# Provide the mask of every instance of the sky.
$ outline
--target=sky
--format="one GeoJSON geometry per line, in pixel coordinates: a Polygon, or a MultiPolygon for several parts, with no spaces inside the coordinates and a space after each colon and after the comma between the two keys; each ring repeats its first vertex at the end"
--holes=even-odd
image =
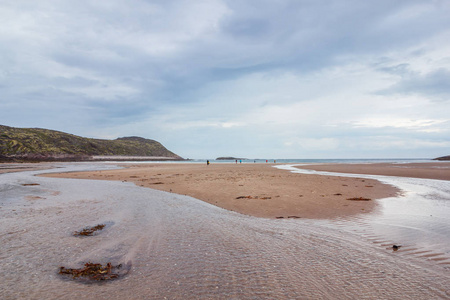
{"type": "Polygon", "coordinates": [[[350,0],[198,0],[192,1],[176,0],[78,1],[60,0],[0,0],[0,124],[15,127],[36,127],[62,131],[86,137],[108,139],[126,136],[139,136],[156,140],[182,157],[211,159],[221,156],[256,158],[431,158],[450,154],[450,0],[382,0],[372,1],[350,0]]]}

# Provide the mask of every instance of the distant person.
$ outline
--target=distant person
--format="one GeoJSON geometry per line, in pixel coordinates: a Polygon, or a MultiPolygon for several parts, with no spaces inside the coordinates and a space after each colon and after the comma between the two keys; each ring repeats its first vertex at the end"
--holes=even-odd
{"type": "Polygon", "coordinates": [[[240,160],[240,163],[242,163],[242,160],[240,160]]]}
{"type": "Polygon", "coordinates": [[[235,161],[237,165],[238,160],[236,159],[235,161]]]}
{"type": "Polygon", "coordinates": [[[207,165],[211,164],[210,163],[209,159],[208,161],[207,159],[207,165]]]}
{"type": "Polygon", "coordinates": [[[276,160],[274,160],[274,163],[276,163],[276,160]]]}
{"type": "Polygon", "coordinates": [[[268,163],[268,160],[266,160],[266,163],[268,163]]]}

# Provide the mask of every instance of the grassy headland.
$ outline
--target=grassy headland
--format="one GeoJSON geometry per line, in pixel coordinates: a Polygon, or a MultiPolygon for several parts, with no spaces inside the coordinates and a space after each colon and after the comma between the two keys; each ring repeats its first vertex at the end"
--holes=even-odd
{"type": "Polygon", "coordinates": [[[107,156],[107,158],[124,156],[131,157],[157,157],[160,159],[164,158],[174,160],[182,160],[182,158],[169,150],[156,141],[139,137],[124,137],[113,140],[86,138],[58,131],[38,128],[17,128],[0,125],[0,161],[62,161],[95,160],[95,156],[107,156]]]}

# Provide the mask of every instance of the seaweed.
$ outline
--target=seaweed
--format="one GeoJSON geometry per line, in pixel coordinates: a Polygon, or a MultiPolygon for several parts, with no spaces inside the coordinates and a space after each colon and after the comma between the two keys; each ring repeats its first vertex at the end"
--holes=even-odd
{"type": "Polygon", "coordinates": [[[109,261],[104,267],[102,264],[87,262],[89,263],[85,263],[84,268],[77,269],[67,268],[61,266],[58,274],[72,276],[72,279],[84,279],[98,281],[111,280],[119,278],[119,274],[113,272],[114,269],[119,269],[123,266],[120,264],[114,267],[109,261]]]}
{"type": "Polygon", "coordinates": [[[272,198],[270,197],[265,196],[263,197],[255,196],[255,197],[249,195],[247,196],[239,196],[234,199],[260,199],[267,200],[272,198]]]}
{"type": "Polygon", "coordinates": [[[372,200],[370,198],[358,197],[355,197],[351,198],[347,198],[347,200],[358,201],[368,201],[372,200]]]}
{"type": "Polygon", "coordinates": [[[91,236],[95,233],[94,232],[101,230],[105,227],[105,224],[99,224],[93,227],[87,227],[80,231],[76,231],[72,234],[75,236],[91,236]]]}

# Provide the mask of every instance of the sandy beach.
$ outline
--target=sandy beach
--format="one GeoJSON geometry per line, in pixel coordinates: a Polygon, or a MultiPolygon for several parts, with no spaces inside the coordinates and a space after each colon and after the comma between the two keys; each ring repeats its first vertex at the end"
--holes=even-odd
{"type": "Polygon", "coordinates": [[[361,174],[355,178],[300,174],[274,168],[270,165],[139,164],[117,171],[116,164],[54,163],[54,169],[5,173],[0,175],[0,263],[3,277],[0,283],[0,298],[8,299],[184,299],[447,299],[450,295],[448,227],[450,187],[448,181],[394,177],[390,180],[379,179],[396,186],[407,193],[398,197],[367,201],[342,200],[334,193],[342,193],[342,197],[384,197],[399,191],[361,174]],[[62,268],[80,268],[88,262],[124,266],[117,271],[119,278],[108,282],[83,283],[57,273],[62,268]],[[272,215],[265,213],[266,218],[258,218],[220,208],[216,197],[210,203],[180,194],[184,192],[189,194],[230,196],[223,203],[233,204],[234,200],[248,201],[258,208],[242,205],[250,212],[272,210],[272,215]],[[76,237],[74,232],[103,223],[105,228],[92,236],[76,237]],[[70,176],[80,178],[113,180],[93,180],[43,177],[42,173],[62,173],[54,177],[70,176]],[[330,213],[329,205],[335,205],[340,215],[330,213]],[[290,218],[293,208],[302,218],[290,218]],[[145,187],[168,188],[169,193],[145,187]],[[284,219],[275,219],[282,211],[284,219]],[[253,197],[236,199],[242,195],[253,197]],[[393,245],[401,246],[394,250],[393,245]]]}
{"type": "Polygon", "coordinates": [[[155,163],[127,165],[125,169],[89,172],[76,172],[46,175],[56,177],[86,179],[115,180],[133,182],[139,186],[190,196],[229,210],[252,216],[271,218],[332,218],[372,212],[378,204],[375,199],[385,198],[395,196],[400,192],[397,188],[369,179],[313,175],[296,174],[274,168],[274,164],[231,164],[221,163],[208,165],[200,164],[155,163]],[[372,199],[365,201],[346,200],[352,198],[372,199]]]}

